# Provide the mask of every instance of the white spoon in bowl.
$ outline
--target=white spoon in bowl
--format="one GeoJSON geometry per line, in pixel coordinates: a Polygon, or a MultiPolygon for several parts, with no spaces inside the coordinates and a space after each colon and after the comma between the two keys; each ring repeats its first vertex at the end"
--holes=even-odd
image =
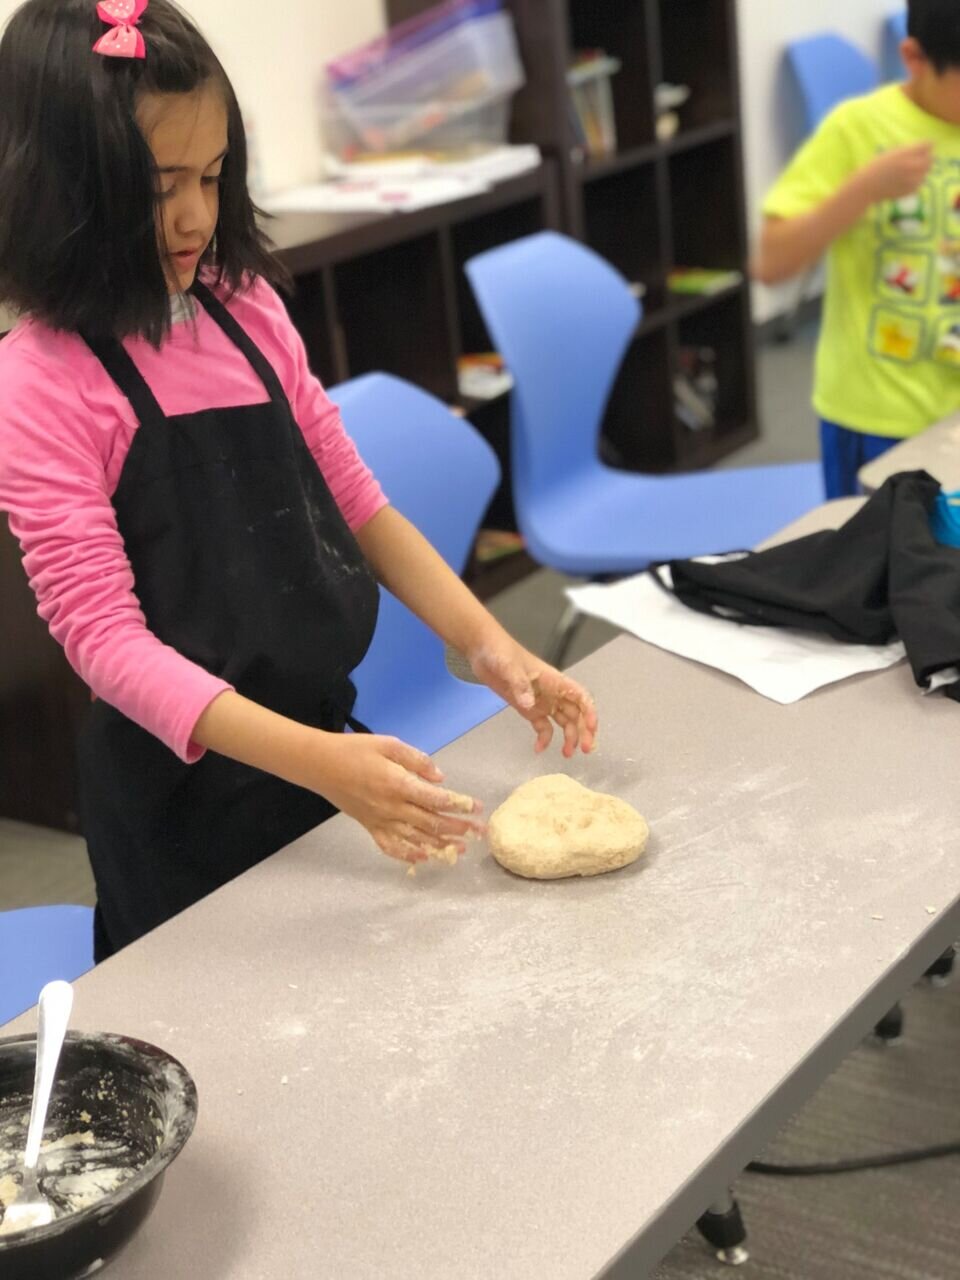
{"type": "Polygon", "coordinates": [[[59,980],[47,984],[40,993],[35,1080],[24,1160],[22,1185],[17,1199],[6,1208],[0,1232],[5,1235],[49,1224],[55,1217],[54,1206],[40,1190],[37,1181],[37,1167],[50,1099],[62,1047],[73,1003],[73,990],[69,983],[59,980]]]}

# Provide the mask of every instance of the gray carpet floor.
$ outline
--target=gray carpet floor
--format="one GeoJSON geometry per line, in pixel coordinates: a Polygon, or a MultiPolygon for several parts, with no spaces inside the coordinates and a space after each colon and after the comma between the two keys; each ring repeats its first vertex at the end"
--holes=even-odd
{"type": "MultiPolygon", "coordinates": [[[[778,1181],[745,1175],[736,1189],[750,1235],[751,1260],[737,1273],[745,1280],[960,1280],[960,1157],[931,1164],[827,1179],[778,1181]]],[[[907,1148],[960,1138],[960,986],[943,991],[920,987],[907,997],[907,1032],[902,1044],[885,1049],[866,1043],[849,1058],[767,1152],[767,1159],[802,1162],[907,1148]]],[[[760,389],[764,430],[762,440],[741,451],[724,465],[752,465],[817,457],[816,422],[808,406],[814,331],[807,329],[790,345],[763,347],[760,357],[760,389]]],[[[52,902],[93,903],[93,881],[81,840],[0,820],[0,909],[52,902]]],[[[542,571],[495,599],[492,610],[525,645],[540,651],[562,609],[564,578],[542,571]]],[[[658,1268],[655,1280],[722,1280],[725,1273],[693,1231],[658,1268]]],[[[597,648],[615,633],[592,620],[579,631],[569,659],[575,661],[597,648]]]]}
{"type": "MultiPolygon", "coordinates": [[[[745,1174],[734,1189],[749,1233],[750,1262],[735,1272],[719,1266],[700,1237],[692,1231],[655,1272],[656,1280],[722,1280],[728,1273],[744,1280],[955,1280],[960,1274],[960,1156],[929,1163],[815,1179],[774,1179],[745,1174]]],[[[855,1156],[881,1154],[960,1140],[960,986],[935,991],[924,983],[904,1000],[907,1019],[903,1041],[887,1048],[867,1041],[846,1060],[763,1156],[772,1163],[826,1162],[855,1156]]]]}

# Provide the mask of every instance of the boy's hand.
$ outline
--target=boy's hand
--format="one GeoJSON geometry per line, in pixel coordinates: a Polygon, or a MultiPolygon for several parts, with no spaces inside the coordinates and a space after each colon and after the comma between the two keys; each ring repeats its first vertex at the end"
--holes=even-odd
{"type": "Polygon", "coordinates": [[[922,142],[885,152],[866,165],[861,174],[870,202],[874,203],[905,198],[916,193],[928,175],[933,163],[934,151],[932,143],[922,142]]]}
{"type": "Polygon", "coordinates": [[[476,676],[518,711],[533,727],[537,735],[535,751],[543,752],[552,740],[555,725],[563,733],[563,754],[568,758],[573,756],[578,746],[585,754],[594,750],[598,724],[597,712],[591,697],[579,684],[539,659],[507,636],[488,639],[467,655],[476,676]]]}
{"type": "Polygon", "coordinates": [[[362,734],[346,734],[338,738],[333,764],[327,763],[318,790],[337,807],[365,827],[383,853],[392,858],[413,864],[426,860],[431,852],[465,852],[465,838],[483,835],[484,826],[476,817],[482,806],[472,798],[448,791],[439,786],[443,776],[427,755],[393,738],[362,734]]]}

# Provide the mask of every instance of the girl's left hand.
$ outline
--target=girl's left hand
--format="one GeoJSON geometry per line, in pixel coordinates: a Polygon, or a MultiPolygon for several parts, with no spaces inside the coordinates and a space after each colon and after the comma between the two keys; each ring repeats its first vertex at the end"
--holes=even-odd
{"type": "Polygon", "coordinates": [[[550,745],[555,724],[563,734],[563,755],[570,759],[579,747],[585,754],[594,750],[599,720],[593,700],[584,688],[538,658],[507,636],[485,641],[467,654],[472,670],[477,677],[518,711],[533,727],[537,735],[535,750],[540,754],[550,745]]]}

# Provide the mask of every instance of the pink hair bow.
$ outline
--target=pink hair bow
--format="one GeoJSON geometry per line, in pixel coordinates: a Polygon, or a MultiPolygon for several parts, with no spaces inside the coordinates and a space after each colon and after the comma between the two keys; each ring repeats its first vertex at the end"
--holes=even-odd
{"type": "Polygon", "coordinates": [[[97,13],[101,20],[110,25],[112,29],[104,34],[93,46],[93,51],[105,56],[142,59],[146,57],[146,49],[142,34],[135,28],[149,0],[101,0],[97,5],[97,13]]]}

